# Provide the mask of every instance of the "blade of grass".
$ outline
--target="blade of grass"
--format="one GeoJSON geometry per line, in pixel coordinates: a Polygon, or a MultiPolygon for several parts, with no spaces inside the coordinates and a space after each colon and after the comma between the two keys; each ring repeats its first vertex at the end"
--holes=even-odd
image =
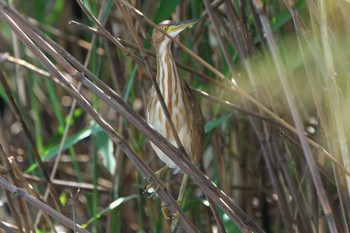
{"type": "Polygon", "coordinates": [[[33,90],[35,89],[34,86],[37,85],[41,85],[36,83],[38,81],[34,76],[30,74],[29,77],[29,81],[28,92],[32,110],[31,112],[33,121],[34,121],[34,133],[35,137],[36,147],[40,155],[41,153],[42,155],[43,147],[44,149],[43,143],[41,117],[41,115],[39,111],[39,107],[40,103],[39,104],[37,100],[35,94],[33,90]]]}
{"type": "MultiPolygon", "coordinates": [[[[63,146],[63,150],[65,150],[84,139],[99,132],[103,131],[103,130],[100,126],[96,124],[92,124],[92,125],[80,131],[74,135],[70,137],[68,137],[63,146]]],[[[59,144],[56,144],[44,150],[43,153],[42,159],[44,162],[56,157],[59,152],[59,144]]],[[[25,172],[27,173],[31,172],[36,169],[38,165],[34,163],[28,168],[27,168],[25,172]]]]}
{"type": "Polygon", "coordinates": [[[271,28],[269,26],[266,16],[263,11],[263,5],[261,0],[255,0],[254,2],[259,14],[260,19],[265,32],[270,51],[278,73],[283,90],[297,130],[297,134],[301,143],[305,158],[309,167],[311,175],[319,197],[324,213],[325,213],[329,229],[332,232],[338,232],[335,222],[333,213],[323,185],[321,179],[318,168],[317,168],[309,143],[307,142],[307,138],[304,132],[305,132],[300,116],[299,112],[297,108],[289,87],[287,75],[281,63],[281,59],[279,53],[277,49],[275,40],[272,34],[271,28]]]}
{"type": "Polygon", "coordinates": [[[226,122],[232,117],[232,113],[230,113],[228,114],[223,116],[219,118],[218,118],[206,123],[205,126],[205,134],[207,134],[220,125],[226,122]]]}
{"type": "Polygon", "coordinates": [[[49,98],[53,107],[54,112],[59,124],[58,128],[58,132],[62,132],[65,124],[62,116],[62,111],[59,103],[60,103],[55,92],[55,89],[53,85],[49,80],[45,79],[45,86],[46,86],[49,98]]]}
{"type": "Polygon", "coordinates": [[[107,213],[117,208],[124,203],[136,198],[138,196],[134,195],[128,195],[130,196],[121,197],[117,199],[108,205],[108,207],[100,211],[95,215],[83,224],[82,225],[83,229],[84,228],[88,227],[91,223],[97,220],[107,213]]]}

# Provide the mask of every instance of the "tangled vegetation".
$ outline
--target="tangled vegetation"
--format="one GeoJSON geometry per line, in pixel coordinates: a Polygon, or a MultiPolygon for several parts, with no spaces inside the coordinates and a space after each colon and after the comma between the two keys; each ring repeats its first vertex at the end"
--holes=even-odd
{"type": "Polygon", "coordinates": [[[148,0],[62,0],[50,1],[28,0],[6,1],[0,0],[0,108],[1,112],[0,131],[0,228],[6,232],[242,232],[349,232],[350,218],[349,210],[350,172],[349,140],[350,118],[349,54],[350,30],[348,17],[350,1],[330,0],[265,1],[197,0],[152,1],[148,0]],[[183,154],[147,125],[144,119],[148,89],[152,86],[151,76],[155,75],[155,54],[150,42],[154,26],[165,19],[179,20],[200,19],[199,23],[191,29],[184,31],[174,43],[173,50],[181,75],[191,86],[200,104],[205,120],[205,152],[199,167],[193,166],[183,154]],[[159,177],[153,173],[163,166],[150,146],[150,140],[163,150],[190,178],[182,210],[175,203],[182,176],[171,174],[159,177]],[[161,209],[163,203],[178,219],[177,226],[163,216],[161,209]],[[154,194],[144,191],[147,184],[153,187],[154,194]]]}

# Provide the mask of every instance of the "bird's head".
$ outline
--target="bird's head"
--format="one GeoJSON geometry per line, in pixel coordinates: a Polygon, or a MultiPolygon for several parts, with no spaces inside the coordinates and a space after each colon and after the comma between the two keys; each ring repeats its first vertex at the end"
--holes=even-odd
{"type": "Polygon", "coordinates": [[[165,35],[159,30],[161,30],[169,35],[173,38],[174,38],[182,31],[188,27],[194,25],[192,24],[196,24],[199,20],[195,19],[193,20],[189,20],[178,22],[173,21],[169,20],[162,21],[161,23],[157,25],[157,29],[153,29],[152,39],[153,43],[155,46],[159,46],[164,42],[170,43],[168,42],[172,41],[165,35]]]}

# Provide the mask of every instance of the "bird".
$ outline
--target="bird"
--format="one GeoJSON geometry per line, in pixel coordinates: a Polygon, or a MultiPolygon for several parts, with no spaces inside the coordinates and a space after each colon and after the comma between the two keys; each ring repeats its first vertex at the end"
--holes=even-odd
{"type": "MultiPolygon", "coordinates": [[[[163,98],[180,141],[193,164],[198,165],[203,155],[204,137],[204,121],[200,106],[196,100],[187,82],[180,77],[175,61],[173,57],[171,48],[172,40],[165,35],[162,31],[169,35],[170,37],[175,38],[185,29],[200,21],[198,20],[189,20],[178,22],[166,20],[157,25],[158,30],[155,29],[152,34],[152,43],[156,52],[156,63],[157,69],[156,80],[163,98]]],[[[176,147],[179,147],[172,132],[170,125],[163,110],[154,86],[149,89],[146,113],[147,123],[151,126],[176,147]]],[[[171,168],[174,174],[178,173],[180,169],[172,160],[155,145],[151,141],[151,145],[158,157],[167,165],[155,173],[158,175],[165,170],[171,168]]],[[[178,205],[182,208],[184,192],[188,181],[188,176],[184,173],[177,201],[178,205]]]]}

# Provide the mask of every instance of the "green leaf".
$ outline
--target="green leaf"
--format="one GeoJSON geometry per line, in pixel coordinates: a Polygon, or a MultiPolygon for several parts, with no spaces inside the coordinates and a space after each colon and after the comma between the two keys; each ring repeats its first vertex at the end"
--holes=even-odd
{"type": "MultiPolygon", "coordinates": [[[[95,123],[90,126],[86,128],[74,135],[68,138],[65,142],[63,146],[63,150],[64,150],[72,146],[82,140],[92,135],[94,135],[99,132],[103,131],[103,129],[97,124],[95,123]]],[[[48,148],[45,148],[43,153],[42,160],[44,162],[55,157],[57,155],[59,147],[59,143],[55,144],[55,145],[48,148]]],[[[37,168],[37,164],[33,164],[24,172],[28,173],[31,172],[37,168]]]]}
{"type": "Polygon", "coordinates": [[[114,209],[118,207],[125,202],[129,201],[137,197],[137,195],[129,195],[131,196],[121,197],[114,201],[106,208],[101,211],[88,220],[85,224],[82,225],[83,228],[85,228],[90,224],[101,217],[105,214],[114,209]]]}
{"type": "Polygon", "coordinates": [[[61,106],[57,96],[56,95],[55,91],[57,87],[55,87],[51,81],[48,80],[50,79],[45,79],[44,82],[46,86],[48,95],[50,100],[51,105],[52,104],[55,115],[59,123],[59,127],[63,127],[64,125],[64,120],[62,116],[61,106]]]}
{"type": "MultiPolygon", "coordinates": [[[[273,17],[270,23],[271,28],[274,33],[276,31],[290,20],[292,19],[292,16],[289,9],[285,9],[278,12],[275,17],[273,17]]],[[[305,7],[306,3],[305,1],[297,1],[295,5],[296,9],[298,12],[300,11],[305,7]]]]}
{"type": "MultiPolygon", "coordinates": [[[[240,229],[236,226],[234,222],[220,209],[218,207],[217,211],[218,210],[220,217],[222,220],[224,227],[226,230],[226,232],[233,233],[241,233],[240,229]]],[[[203,200],[198,200],[204,205],[209,207],[209,202],[205,199],[203,200]]]]}
{"type": "Polygon", "coordinates": [[[6,93],[2,85],[0,83],[0,95],[7,104],[8,104],[8,98],[6,93]]]}
{"type": "Polygon", "coordinates": [[[64,192],[59,196],[60,203],[61,201],[62,206],[65,206],[67,202],[67,194],[68,193],[64,192]]]}
{"type": "Polygon", "coordinates": [[[234,233],[241,233],[240,229],[238,228],[226,214],[222,213],[221,218],[223,222],[225,228],[227,232],[234,233]]]}
{"type": "Polygon", "coordinates": [[[191,8],[192,18],[200,18],[201,14],[203,11],[203,1],[201,0],[193,0],[191,1],[190,2],[191,8]]]}
{"type": "Polygon", "coordinates": [[[42,114],[40,114],[40,104],[34,92],[29,90],[35,90],[35,86],[40,86],[41,80],[37,79],[37,77],[31,72],[28,79],[29,80],[27,88],[28,90],[29,97],[31,108],[32,106],[31,112],[34,124],[34,133],[35,141],[37,149],[41,155],[44,148],[44,141],[42,132],[43,122],[41,118],[42,118],[42,114]]]}
{"type": "Polygon", "coordinates": [[[114,1],[112,0],[108,0],[105,5],[105,8],[103,12],[105,14],[102,17],[101,22],[104,22],[104,24],[110,15],[114,5],[114,1]]]}
{"type": "Polygon", "coordinates": [[[153,22],[157,24],[166,19],[168,19],[170,18],[172,13],[174,12],[176,7],[179,3],[179,0],[171,0],[173,1],[165,0],[161,0],[160,4],[156,13],[154,17],[153,22]]]}
{"type": "Polygon", "coordinates": [[[138,70],[138,65],[135,65],[135,66],[132,71],[131,76],[132,77],[128,79],[127,85],[124,96],[124,101],[127,101],[129,97],[132,87],[133,89],[134,80],[136,76],[137,68],[138,70]]]}
{"type": "Polygon", "coordinates": [[[221,117],[211,121],[205,124],[205,131],[206,135],[208,133],[217,127],[231,118],[232,114],[232,113],[225,115],[221,117]]]}
{"type": "Polygon", "coordinates": [[[102,131],[97,133],[95,137],[97,150],[99,155],[102,157],[103,164],[106,168],[113,175],[116,167],[116,162],[113,151],[113,142],[109,137],[104,131],[102,131]]]}

